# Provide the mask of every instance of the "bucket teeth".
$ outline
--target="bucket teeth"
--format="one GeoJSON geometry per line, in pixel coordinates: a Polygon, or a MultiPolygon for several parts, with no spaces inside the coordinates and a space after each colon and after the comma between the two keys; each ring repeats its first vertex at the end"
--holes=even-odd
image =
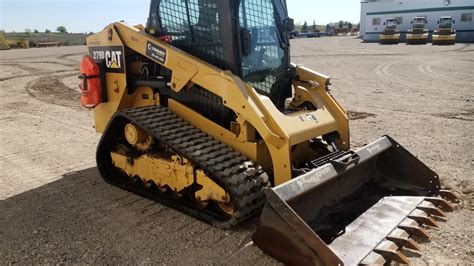
{"type": "Polygon", "coordinates": [[[387,236],[387,238],[386,239],[391,241],[403,247],[406,247],[414,250],[418,250],[422,249],[420,247],[414,240],[407,237],[391,236],[387,236]]]}
{"type": "Polygon", "coordinates": [[[455,203],[458,203],[460,200],[460,198],[458,194],[452,191],[448,190],[440,190],[439,193],[439,195],[443,198],[455,203]]]}
{"type": "Polygon", "coordinates": [[[434,219],[428,216],[423,215],[411,214],[407,216],[409,217],[408,218],[412,219],[422,224],[426,224],[430,226],[437,227],[439,228],[439,226],[434,220],[434,219]]]}
{"type": "Polygon", "coordinates": [[[452,204],[445,200],[441,198],[433,197],[426,197],[425,200],[432,203],[436,206],[438,206],[445,210],[446,211],[452,211],[454,210],[454,206],[452,204]]]}
{"type": "Polygon", "coordinates": [[[365,265],[371,265],[369,266],[376,265],[384,265],[391,261],[386,259],[385,258],[385,257],[380,254],[373,251],[368,254],[359,264],[360,266],[365,265]]]}
{"type": "Polygon", "coordinates": [[[398,226],[400,229],[404,230],[409,233],[418,235],[427,239],[429,238],[429,235],[427,231],[423,228],[417,225],[414,225],[402,224],[398,226]]]}
{"type": "Polygon", "coordinates": [[[434,215],[442,217],[446,217],[446,215],[443,211],[436,207],[432,206],[419,206],[416,208],[432,215],[434,215]]]}
{"type": "Polygon", "coordinates": [[[409,262],[408,258],[399,251],[395,250],[385,249],[381,248],[377,248],[373,251],[381,255],[386,259],[388,260],[392,260],[402,264],[409,264],[409,262]]]}

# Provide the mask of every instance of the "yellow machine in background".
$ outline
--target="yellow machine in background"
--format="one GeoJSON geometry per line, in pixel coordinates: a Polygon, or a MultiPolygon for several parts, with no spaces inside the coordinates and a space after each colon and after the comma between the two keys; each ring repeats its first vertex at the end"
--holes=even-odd
{"type": "Polygon", "coordinates": [[[427,22],[426,17],[414,17],[412,21],[411,20],[412,27],[407,31],[406,38],[406,43],[409,44],[413,44],[417,43],[422,44],[428,44],[429,34],[427,27],[427,22]]]}
{"type": "Polygon", "coordinates": [[[398,44],[400,41],[400,32],[398,28],[399,22],[397,18],[389,18],[384,23],[385,27],[383,32],[379,35],[379,42],[382,44],[398,44]]]}
{"type": "Polygon", "coordinates": [[[432,43],[433,45],[440,44],[455,44],[456,42],[456,31],[454,28],[455,20],[450,16],[444,16],[446,17],[441,17],[438,21],[438,25],[439,25],[437,30],[435,30],[432,36],[432,43]]]}
{"type": "Polygon", "coordinates": [[[0,31],[0,50],[6,50],[10,49],[10,46],[9,46],[5,36],[5,32],[4,31],[0,31]]]}
{"type": "Polygon", "coordinates": [[[215,226],[226,228],[236,225],[263,210],[259,226],[253,238],[256,245],[268,254],[286,263],[301,264],[325,263],[330,264],[384,263],[392,260],[406,262],[399,249],[417,247],[410,236],[424,231],[423,226],[436,224],[431,217],[443,215],[442,209],[449,210],[453,206],[441,197],[456,200],[454,195],[441,189],[438,176],[391,138],[386,136],[356,151],[350,151],[348,114],[329,91],[330,78],[300,65],[290,64],[289,36],[294,27],[284,1],[249,0],[233,1],[201,0],[168,1],[152,0],[147,26],[132,27],[120,22],[111,24],[102,31],[87,38],[90,55],[81,62],[82,104],[93,109],[96,130],[103,134],[97,150],[97,164],[102,177],[111,184],[158,201],[215,226]]]}
{"type": "Polygon", "coordinates": [[[4,31],[0,31],[0,50],[7,50],[13,48],[21,48],[25,49],[29,48],[29,44],[27,40],[23,38],[15,38],[7,39],[7,38],[4,31]]]}

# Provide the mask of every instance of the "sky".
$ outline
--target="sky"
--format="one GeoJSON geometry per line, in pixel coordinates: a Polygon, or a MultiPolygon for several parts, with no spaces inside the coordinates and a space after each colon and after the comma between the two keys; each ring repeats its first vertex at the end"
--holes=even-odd
{"type": "MultiPolygon", "coordinates": [[[[131,25],[146,24],[149,10],[149,0],[27,0],[0,0],[0,29],[8,31],[15,31],[20,32],[26,29],[36,29],[42,32],[46,29],[55,31],[58,26],[65,26],[69,32],[98,32],[110,23],[123,20],[131,25]]],[[[360,0],[287,0],[290,17],[294,18],[297,23],[301,23],[306,20],[311,25],[315,20],[317,24],[325,24],[342,20],[358,23],[360,15],[360,0]]]]}

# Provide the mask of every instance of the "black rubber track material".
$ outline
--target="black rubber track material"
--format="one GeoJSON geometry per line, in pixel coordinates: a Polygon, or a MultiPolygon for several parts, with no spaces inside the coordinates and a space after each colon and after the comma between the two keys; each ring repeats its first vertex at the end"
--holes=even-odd
{"type": "Polygon", "coordinates": [[[99,171],[104,179],[109,183],[122,188],[158,201],[168,206],[215,226],[223,228],[229,228],[247,219],[262,209],[265,200],[263,190],[270,185],[268,177],[261,167],[236,151],[193,126],[164,107],[158,106],[151,106],[147,107],[130,109],[117,112],[110,121],[99,143],[96,157],[99,171]],[[235,213],[233,217],[228,217],[211,208],[199,209],[190,199],[177,199],[166,193],[160,193],[156,190],[147,189],[141,184],[133,182],[131,178],[127,176],[112,164],[110,152],[116,149],[118,143],[126,143],[122,132],[127,123],[132,123],[152,134],[153,138],[166,146],[171,150],[181,155],[189,160],[227,191],[234,205],[235,213]]]}

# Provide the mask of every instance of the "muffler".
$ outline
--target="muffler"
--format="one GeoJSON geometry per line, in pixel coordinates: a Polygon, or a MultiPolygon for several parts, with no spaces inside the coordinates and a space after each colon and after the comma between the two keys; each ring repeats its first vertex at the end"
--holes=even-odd
{"type": "Polygon", "coordinates": [[[313,162],[317,168],[286,183],[266,191],[266,203],[260,218],[260,223],[253,237],[253,242],[267,254],[287,264],[308,265],[324,264],[335,265],[376,264],[394,261],[408,264],[408,259],[399,251],[403,248],[418,249],[418,244],[411,238],[415,234],[424,237],[429,237],[423,226],[438,226],[433,216],[444,217],[444,211],[450,211],[454,208],[445,198],[454,202],[458,199],[455,194],[441,189],[438,175],[387,135],[380,139],[356,151],[337,152],[313,162]]]}

